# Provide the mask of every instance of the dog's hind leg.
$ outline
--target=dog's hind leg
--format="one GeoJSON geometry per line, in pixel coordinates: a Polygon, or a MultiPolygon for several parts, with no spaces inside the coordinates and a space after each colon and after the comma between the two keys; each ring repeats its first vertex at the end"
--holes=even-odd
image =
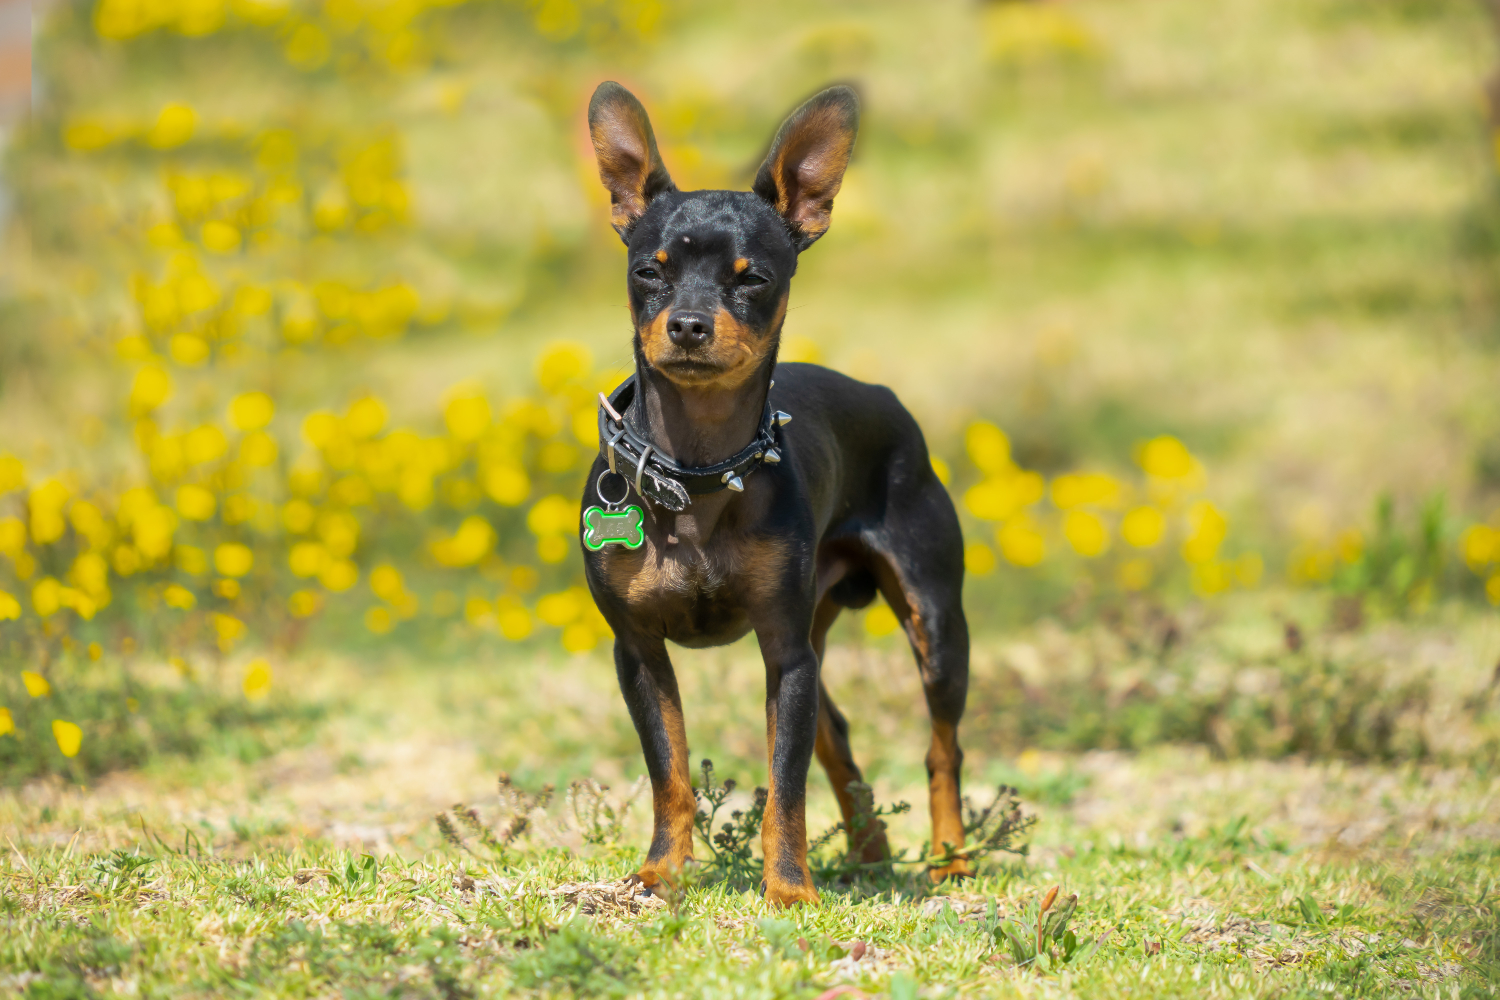
{"type": "MultiPolygon", "coordinates": [[[[932,489],[923,492],[881,536],[875,572],[881,591],[902,624],[917,660],[931,721],[931,742],[926,758],[932,828],[931,857],[941,857],[964,846],[965,834],[961,809],[961,768],[963,757],[958,741],[958,728],[966,703],[969,662],[969,635],[962,605],[963,537],[950,501],[934,479],[932,489]]],[[[973,874],[967,859],[959,856],[928,871],[934,881],[973,874]]]]}
{"type": "MultiPolygon", "coordinates": [[[[887,859],[890,853],[884,825],[881,821],[859,815],[860,804],[850,786],[863,783],[862,774],[854,761],[848,740],[849,724],[831,698],[820,678],[817,732],[814,750],[816,757],[828,776],[839,805],[847,835],[848,849],[851,856],[857,855],[862,863],[877,863],[887,859]]],[[[827,631],[840,612],[841,605],[825,597],[816,610],[812,634],[812,645],[821,665],[824,655],[827,631]]]]}
{"type": "Polygon", "coordinates": [[[688,748],[680,696],[674,672],[662,639],[616,638],[615,655],[618,681],[643,749],[652,790],[654,834],[645,862],[635,878],[648,888],[674,881],[685,860],[691,859],[693,828],[697,805],[691,782],[688,748]]]}

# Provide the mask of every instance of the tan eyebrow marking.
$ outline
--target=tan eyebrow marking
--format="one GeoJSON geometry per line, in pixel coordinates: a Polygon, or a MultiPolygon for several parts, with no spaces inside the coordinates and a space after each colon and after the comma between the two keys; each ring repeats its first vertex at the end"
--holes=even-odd
{"type": "Polygon", "coordinates": [[[668,258],[667,252],[664,250],[658,250],[654,257],[659,263],[666,263],[668,258]]]}
{"type": "Polygon", "coordinates": [[[744,258],[739,258],[734,261],[733,267],[736,274],[743,273],[749,266],[748,260],[744,258]]]}

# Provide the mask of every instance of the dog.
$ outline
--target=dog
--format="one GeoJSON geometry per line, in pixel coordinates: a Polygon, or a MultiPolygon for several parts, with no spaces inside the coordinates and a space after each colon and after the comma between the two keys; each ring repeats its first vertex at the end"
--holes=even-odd
{"type": "Polygon", "coordinates": [[[665,641],[692,648],[724,645],[754,630],[765,663],[769,788],[762,829],[764,897],[776,905],[813,904],[820,899],[808,866],[805,800],[808,769],[815,754],[829,776],[849,834],[851,855],[874,864],[890,857],[884,827],[870,823],[856,839],[854,784],[863,780],[850,752],[847,723],[819,678],[827,632],[843,608],[862,608],[882,594],[903,625],[917,660],[932,723],[928,767],[933,853],[945,862],[928,869],[933,881],[971,874],[963,849],[958,731],[967,693],[969,642],[962,602],[963,540],[954,505],[934,472],[922,432],[892,392],[811,364],[777,363],[778,345],[798,256],[826,232],[858,130],[858,99],[849,87],[826,88],[797,109],[778,130],[750,191],[678,191],[662,161],[647,114],[636,97],[610,81],[594,92],[587,116],[601,180],[611,199],[611,224],[627,247],[627,280],[636,373],[600,403],[600,452],[585,486],[581,535],[588,585],[613,634],[618,682],[642,745],[652,790],[654,832],[644,865],[631,877],[647,891],[672,882],[691,855],[696,803],[680,695],[665,641]]]}

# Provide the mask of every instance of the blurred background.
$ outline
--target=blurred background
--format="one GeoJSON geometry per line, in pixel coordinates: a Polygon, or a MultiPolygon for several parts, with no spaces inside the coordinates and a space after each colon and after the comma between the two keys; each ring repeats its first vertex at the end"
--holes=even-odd
{"type": "MultiPolygon", "coordinates": [[[[852,81],[865,101],[859,142],[827,235],[801,260],[781,352],[893,387],[919,419],[964,520],[976,664],[969,739],[1001,777],[1023,747],[1081,750],[1200,742],[1217,754],[1491,761],[1500,743],[1488,691],[1500,644],[1499,207],[1492,103],[1494,18],[1478,0],[1126,0],[764,3],[745,8],[656,0],[58,0],[35,8],[35,84],[27,52],[33,9],[7,0],[0,9],[4,232],[0,277],[0,755],[6,782],[53,774],[76,780],[220,747],[249,761],[310,741],[368,690],[373,720],[431,694],[435,722],[480,763],[549,778],[601,766],[639,769],[608,665],[609,634],[581,586],[575,504],[595,443],[594,396],[631,370],[623,265],[583,125],[587,98],[601,79],[620,80],[643,100],[679,187],[746,187],[778,122],[827,82],[852,81]]],[[[839,685],[879,676],[855,694],[856,731],[903,732],[915,681],[892,613],[880,605],[840,622],[829,667],[839,685]]],[[[751,774],[762,768],[753,646],[682,659],[709,714],[699,733],[751,774]],[[713,711],[713,691],[743,690],[747,707],[713,711]]],[[[878,748],[871,772],[900,784],[921,757],[888,764],[878,748]]]]}

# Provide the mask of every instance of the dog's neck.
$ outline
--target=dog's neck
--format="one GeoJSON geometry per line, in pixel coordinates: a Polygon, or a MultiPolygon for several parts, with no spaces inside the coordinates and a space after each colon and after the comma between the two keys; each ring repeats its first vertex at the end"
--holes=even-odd
{"type": "Polygon", "coordinates": [[[654,447],[680,465],[701,467],[717,464],[738,452],[755,438],[764,410],[774,364],[774,351],[755,373],[735,387],[678,385],[638,356],[636,396],[630,407],[630,420],[654,447]]]}

